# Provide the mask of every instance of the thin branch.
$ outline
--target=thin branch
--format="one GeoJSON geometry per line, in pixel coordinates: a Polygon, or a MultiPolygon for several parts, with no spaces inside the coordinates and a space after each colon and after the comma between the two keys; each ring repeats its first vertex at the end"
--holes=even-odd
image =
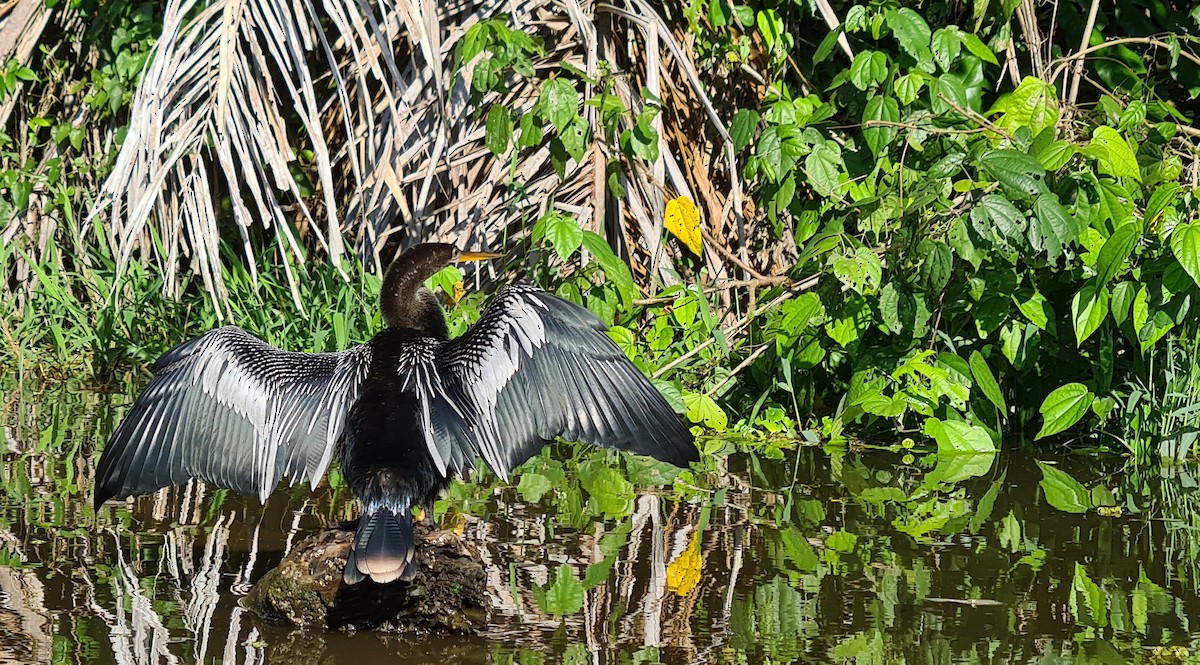
{"type": "MultiPolygon", "coordinates": [[[[1087,20],[1081,39],[1081,43],[1079,49],[1079,53],[1085,53],[1090,40],[1094,27],[1099,5],[1099,0],[1092,0],[1087,20]]],[[[1067,100],[1068,106],[1072,106],[1076,103],[1080,82],[1083,76],[1084,68],[1084,58],[1078,58],[1076,63],[1075,74],[1067,100]]],[[[1052,76],[1050,81],[1054,80],[1052,76]]]]}

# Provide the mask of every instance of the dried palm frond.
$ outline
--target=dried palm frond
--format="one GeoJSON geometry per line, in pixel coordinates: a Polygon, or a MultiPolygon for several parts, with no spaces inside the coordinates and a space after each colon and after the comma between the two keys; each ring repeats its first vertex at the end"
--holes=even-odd
{"type": "MultiPolygon", "coordinates": [[[[225,298],[218,253],[222,219],[231,219],[254,277],[254,243],[273,237],[299,307],[293,263],[300,266],[308,249],[319,248],[338,266],[349,246],[380,268],[380,242],[393,231],[412,242],[440,238],[482,248],[509,244],[551,205],[576,215],[584,227],[604,232],[657,280],[674,281],[676,250],[663,239],[664,201],[683,194],[698,202],[711,240],[702,258],[712,275],[722,275],[729,247],[712,248],[714,237],[744,252],[743,205],[732,143],[677,32],[646,0],[554,0],[433,2],[429,0],[343,0],[280,2],[272,0],[171,0],[165,10],[162,35],[134,99],[129,132],[92,214],[107,216],[118,266],[152,250],[154,236],[163,239],[169,289],[178,289],[176,267],[186,255],[219,309],[225,298]],[[547,145],[521,158],[514,167],[486,149],[483,121],[468,100],[473,63],[455,63],[455,46],[471,26],[504,10],[513,27],[542,37],[549,48],[539,64],[543,71],[562,61],[598,78],[600,61],[612,62],[619,73],[615,91],[629,109],[641,108],[643,87],[679,110],[656,119],[662,144],[655,164],[629,164],[623,199],[613,199],[605,184],[610,150],[592,108],[584,109],[597,137],[580,164],[571,162],[564,179],[552,168],[547,145]],[[305,197],[294,175],[307,167],[297,157],[299,145],[312,149],[315,196],[305,197]],[[693,126],[663,127],[684,120],[693,126]]],[[[527,112],[537,100],[540,81],[515,77],[509,89],[481,100],[527,112]]]]}

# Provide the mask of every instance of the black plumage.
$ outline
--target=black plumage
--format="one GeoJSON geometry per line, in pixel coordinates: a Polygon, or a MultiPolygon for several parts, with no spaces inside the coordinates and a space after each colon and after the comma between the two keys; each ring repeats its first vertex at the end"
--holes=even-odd
{"type": "Polygon", "coordinates": [[[644,454],[682,466],[699,458],[689,431],[659,393],[605,334],[605,325],[588,310],[526,285],[501,288],[475,325],[457,339],[449,340],[445,318],[434,295],[422,283],[447,263],[495,256],[461,252],[451,244],[424,244],[405,253],[388,269],[381,291],[381,306],[388,328],[363,345],[336,353],[309,354],[280,351],[233,325],[218,329],[174,348],[155,362],[153,379],[111,437],[97,468],[95,502],[149,492],[194,477],[265,499],[283,477],[316,485],[334,455],[363,510],[344,581],[352,584],[368,577],[382,583],[413,574],[412,507],[431,504],[452,478],[468,470],[479,456],[502,478],[556,437],[644,454]]]}

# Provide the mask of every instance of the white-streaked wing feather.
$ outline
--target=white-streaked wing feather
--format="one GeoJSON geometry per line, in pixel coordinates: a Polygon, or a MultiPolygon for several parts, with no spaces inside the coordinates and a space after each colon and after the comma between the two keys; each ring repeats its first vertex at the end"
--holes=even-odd
{"type": "Polygon", "coordinates": [[[436,367],[443,373],[438,390],[452,409],[433,407],[432,447],[462,449],[467,458],[478,453],[501,478],[556,437],[641,453],[684,466],[698,457],[689,431],[653,385],[606,335],[604,324],[587,310],[529,286],[511,286],[501,289],[478,321],[462,337],[438,346],[436,367]]]}
{"type": "Polygon", "coordinates": [[[281,351],[236,327],[228,325],[181,345],[161,357],[155,365],[155,377],[114,432],[97,467],[96,502],[152,491],[194,477],[265,499],[283,476],[295,483],[308,480],[314,487],[326,470],[369,365],[369,347],[361,346],[337,353],[307,354],[281,351]]]}

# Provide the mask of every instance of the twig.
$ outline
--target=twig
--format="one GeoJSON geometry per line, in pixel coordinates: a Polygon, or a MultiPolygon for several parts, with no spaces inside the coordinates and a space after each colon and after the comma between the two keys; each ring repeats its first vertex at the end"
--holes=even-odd
{"type": "Polygon", "coordinates": [[[1010,141],[1015,140],[1013,136],[984,117],[959,105],[949,99],[944,93],[938,92],[938,98],[968,119],[973,121],[980,125],[1005,137],[1010,141]]]}
{"type": "MultiPolygon", "coordinates": [[[[1084,49],[1070,56],[1066,56],[1055,61],[1056,68],[1049,80],[1053,81],[1061,74],[1062,69],[1070,65],[1073,60],[1082,59],[1088,55],[1097,51],[1114,46],[1125,44],[1136,44],[1154,46],[1170,50],[1173,46],[1155,37],[1131,37],[1110,40],[1084,49]]],[[[1200,66],[1200,57],[1188,51],[1180,49],[1179,55],[1184,58],[1200,66]]]]}
{"type": "Polygon", "coordinates": [[[770,343],[764,343],[756,350],[735,367],[726,377],[706,393],[710,396],[718,394],[722,388],[734,379],[736,375],[746,368],[755,360],[763,354],[774,345],[770,343]]]}
{"type": "Polygon", "coordinates": [[[763,275],[752,268],[732,253],[706,229],[701,229],[703,237],[707,240],[709,245],[713,247],[724,257],[729,260],[756,279],[764,279],[763,275]]]}
{"type": "MultiPolygon", "coordinates": [[[[1094,28],[1096,17],[1098,10],[1099,0],[1092,0],[1087,20],[1083,32],[1079,49],[1079,53],[1086,52],[1089,41],[1094,28]]],[[[1070,92],[1067,101],[1068,106],[1073,106],[1077,99],[1078,91],[1080,82],[1083,76],[1084,66],[1084,58],[1078,58],[1075,69],[1075,76],[1072,82],[1070,92]]],[[[1053,81],[1053,76],[1048,80],[1053,81]]]]}
{"type": "MultiPolygon", "coordinates": [[[[822,275],[817,274],[796,283],[761,308],[750,312],[733,323],[725,330],[724,335],[727,340],[749,325],[760,312],[769,311],[797,294],[814,288],[822,275]]],[[[714,335],[660,368],[653,375],[656,379],[702,351],[715,342],[718,336],[714,335]]]]}

